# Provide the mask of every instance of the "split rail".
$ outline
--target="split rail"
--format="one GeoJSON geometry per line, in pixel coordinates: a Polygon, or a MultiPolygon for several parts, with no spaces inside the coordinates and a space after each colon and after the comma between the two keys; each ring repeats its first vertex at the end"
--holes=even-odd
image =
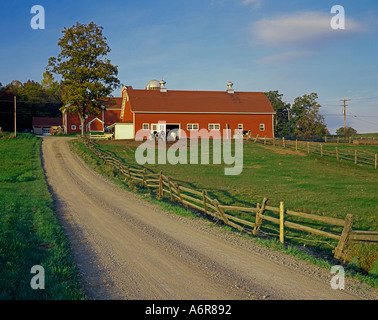
{"type": "Polygon", "coordinates": [[[329,157],[334,158],[337,160],[344,160],[353,162],[356,164],[360,163],[373,166],[376,170],[378,166],[378,154],[370,153],[365,151],[354,149],[355,150],[341,148],[338,146],[330,146],[326,144],[305,142],[296,140],[285,140],[285,138],[280,139],[263,137],[258,135],[254,137],[248,137],[247,139],[256,143],[267,145],[280,146],[280,147],[293,149],[297,151],[301,151],[310,154],[310,153],[318,155],[321,157],[329,157]]]}

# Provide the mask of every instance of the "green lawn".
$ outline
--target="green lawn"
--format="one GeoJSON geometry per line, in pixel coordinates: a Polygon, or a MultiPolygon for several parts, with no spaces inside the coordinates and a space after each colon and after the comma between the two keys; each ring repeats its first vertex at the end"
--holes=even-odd
{"type": "Polygon", "coordinates": [[[37,300],[48,299],[84,299],[85,296],[77,277],[77,269],[72,259],[70,249],[62,228],[54,214],[53,201],[48,189],[41,164],[40,151],[42,140],[30,134],[21,134],[16,138],[7,137],[0,139],[0,299],[22,300],[27,299],[37,300]],[[36,274],[31,274],[31,269],[35,264],[43,267],[45,271],[45,289],[32,289],[30,284],[32,279],[36,274]]]}
{"type": "MultiPolygon", "coordinates": [[[[222,204],[231,205],[254,206],[265,197],[271,199],[271,206],[279,207],[279,201],[284,201],[286,209],[317,214],[344,219],[347,213],[354,214],[354,229],[367,230],[378,230],[378,221],[377,217],[378,205],[378,171],[371,166],[363,165],[356,165],[352,162],[306,155],[302,152],[297,152],[277,147],[260,145],[252,142],[244,142],[244,153],[243,170],[241,174],[236,176],[224,176],[224,164],[193,164],[181,165],[145,165],[148,169],[154,172],[162,172],[182,185],[198,189],[206,189],[211,197],[217,197],[222,204]]],[[[124,163],[137,166],[135,159],[135,151],[138,145],[134,142],[106,141],[98,141],[99,150],[110,152],[124,163]]],[[[354,245],[349,248],[351,260],[356,256],[360,259],[360,266],[368,270],[373,269],[374,261],[378,260],[376,245],[354,245]]],[[[102,162],[93,155],[85,160],[98,169],[102,167],[102,162]]],[[[301,234],[302,239],[307,240],[306,244],[310,247],[316,238],[307,234],[301,234]]],[[[89,153],[82,144],[72,141],[81,155],[89,153]]],[[[315,248],[326,249],[331,252],[329,245],[315,243],[315,248]]],[[[262,229],[270,233],[269,224],[264,222],[262,229]]]]}
{"type": "MultiPolygon", "coordinates": [[[[343,219],[348,212],[355,215],[354,227],[357,229],[378,230],[377,212],[378,208],[378,171],[370,166],[357,166],[350,162],[338,162],[328,158],[320,159],[305,156],[301,153],[287,153],[283,148],[266,147],[245,141],[244,148],[243,172],[236,176],[224,176],[224,165],[203,164],[171,165],[147,165],[145,166],[155,172],[162,170],[164,174],[189,186],[207,190],[211,194],[218,197],[225,204],[254,205],[265,197],[269,197],[272,206],[279,206],[279,201],[285,201],[285,207],[292,210],[316,213],[343,219]]],[[[100,150],[109,151],[126,163],[136,163],[134,155],[135,146],[118,145],[110,142],[101,141],[98,143],[100,150]]]]}

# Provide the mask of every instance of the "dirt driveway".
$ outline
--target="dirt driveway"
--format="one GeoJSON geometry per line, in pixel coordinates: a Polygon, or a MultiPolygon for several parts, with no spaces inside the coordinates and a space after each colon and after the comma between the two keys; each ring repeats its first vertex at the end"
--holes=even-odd
{"type": "Polygon", "coordinates": [[[57,211],[70,242],[87,295],[89,299],[359,299],[378,299],[377,292],[356,287],[356,283],[346,279],[346,290],[333,290],[330,285],[331,275],[329,271],[318,268],[289,256],[258,246],[251,241],[230,233],[201,219],[189,219],[164,212],[159,208],[140,199],[137,195],[124,191],[90,169],[75,155],[70,151],[67,138],[51,137],[44,137],[42,148],[44,168],[48,182],[56,202],[57,211]]]}

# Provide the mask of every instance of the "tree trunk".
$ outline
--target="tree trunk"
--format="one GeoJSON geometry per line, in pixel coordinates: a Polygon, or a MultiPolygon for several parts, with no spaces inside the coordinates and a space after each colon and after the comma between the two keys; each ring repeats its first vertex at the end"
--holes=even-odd
{"type": "Polygon", "coordinates": [[[85,135],[85,105],[84,106],[83,104],[82,113],[79,112],[78,114],[80,119],[81,127],[81,136],[84,137],[85,135]]]}

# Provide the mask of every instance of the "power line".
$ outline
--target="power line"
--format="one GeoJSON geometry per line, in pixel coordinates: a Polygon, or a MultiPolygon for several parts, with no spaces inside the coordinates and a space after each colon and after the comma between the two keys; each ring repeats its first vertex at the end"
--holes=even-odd
{"type": "MultiPolygon", "coordinates": [[[[64,105],[63,104],[62,102],[44,102],[38,101],[22,100],[17,100],[17,102],[27,103],[34,104],[60,104],[64,105]]],[[[4,100],[0,99],[0,103],[3,102],[13,102],[13,100],[4,100]]]]}
{"type": "Polygon", "coordinates": [[[367,100],[378,99],[378,96],[374,97],[370,97],[362,98],[353,98],[350,100],[367,100]]]}
{"type": "Polygon", "coordinates": [[[359,119],[358,117],[354,116],[350,116],[348,117],[353,117],[353,119],[354,119],[365,122],[370,124],[377,125],[378,127],[378,123],[374,123],[363,119],[359,119]]]}

